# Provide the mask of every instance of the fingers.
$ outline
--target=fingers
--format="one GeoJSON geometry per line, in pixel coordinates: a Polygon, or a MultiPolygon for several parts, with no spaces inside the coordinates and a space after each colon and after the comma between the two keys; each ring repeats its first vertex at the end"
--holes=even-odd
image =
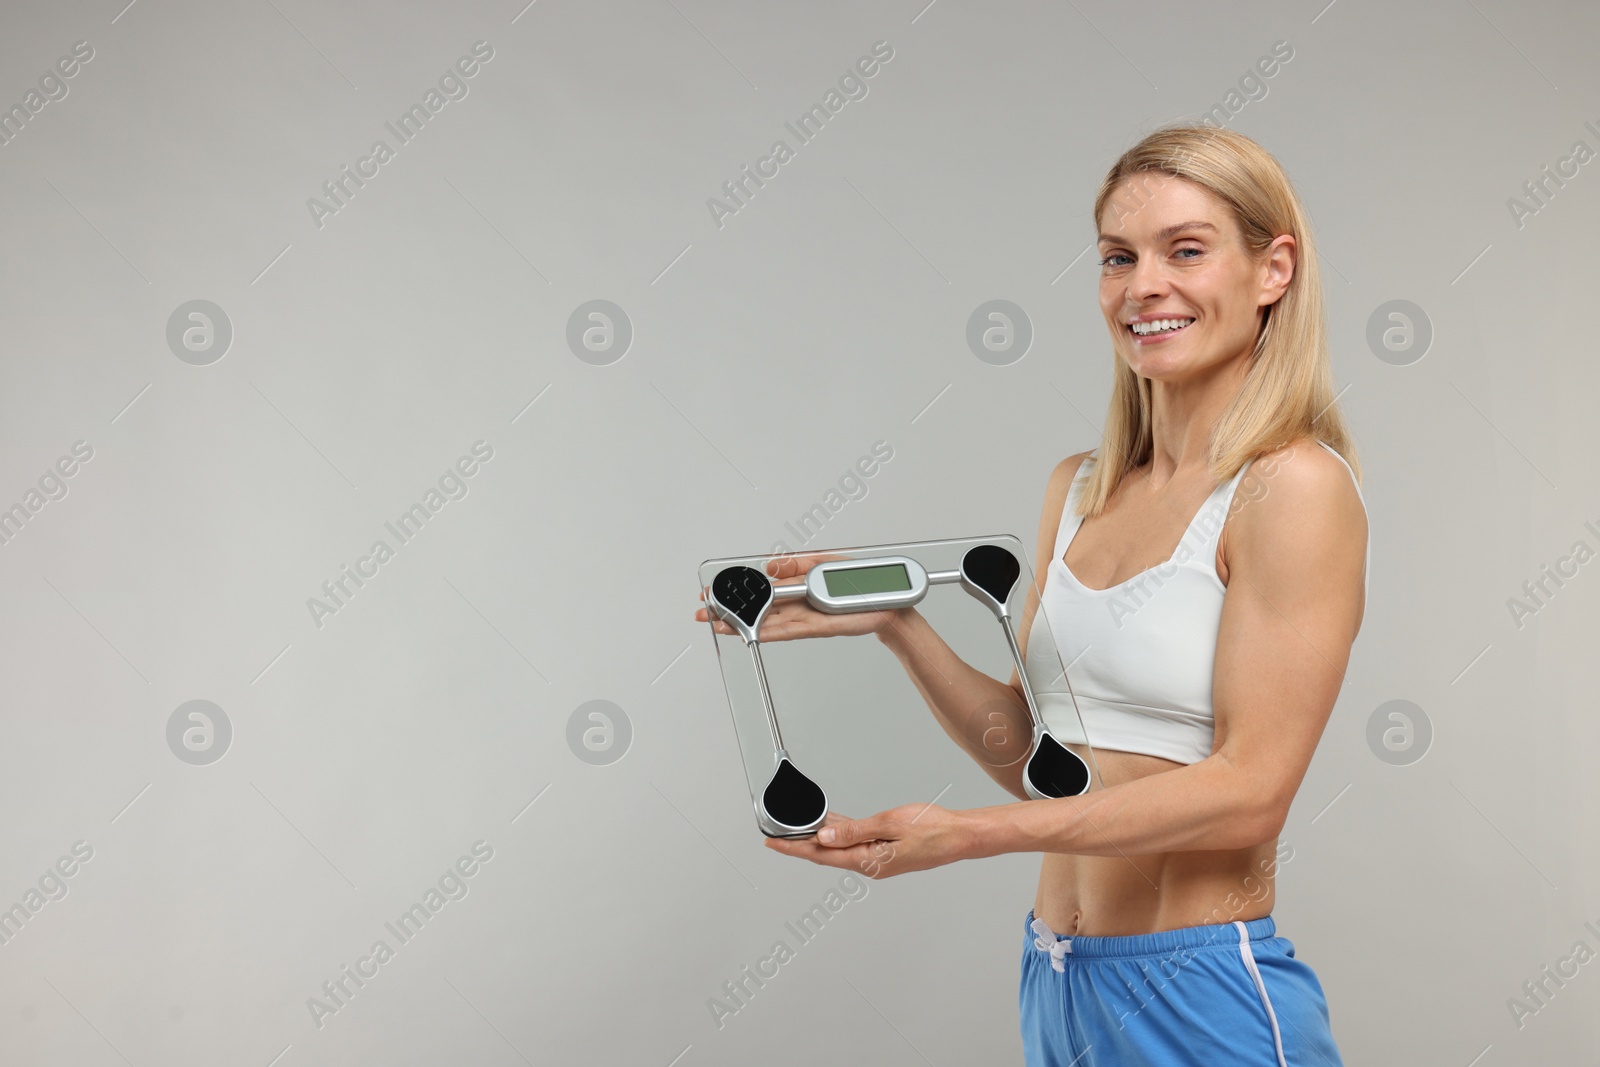
{"type": "Polygon", "coordinates": [[[817,864],[844,869],[863,870],[870,861],[867,846],[856,846],[856,850],[845,851],[818,846],[813,839],[790,839],[768,838],[765,842],[766,847],[785,854],[805,859],[817,864]]]}
{"type": "Polygon", "coordinates": [[[813,553],[809,554],[794,554],[772,557],[766,561],[766,571],[769,576],[775,578],[785,578],[802,576],[816,564],[846,558],[836,553],[813,553]]]}
{"type": "Polygon", "coordinates": [[[841,818],[833,821],[825,820],[824,825],[819,831],[817,840],[824,845],[837,848],[869,843],[879,840],[888,840],[901,835],[895,833],[891,821],[900,809],[892,809],[863,819],[853,820],[841,818]]]}
{"type": "Polygon", "coordinates": [[[695,611],[693,618],[699,622],[711,622],[715,634],[731,634],[737,633],[731,626],[721,619],[711,620],[708,614],[708,609],[702,608],[695,611]]]}
{"type": "Polygon", "coordinates": [[[823,827],[819,829],[816,840],[825,847],[846,848],[870,839],[862,833],[860,824],[844,818],[826,820],[823,827]]]}
{"type": "MultiPolygon", "coordinates": [[[[803,583],[807,572],[818,563],[848,558],[836,553],[811,553],[807,554],[791,554],[772,557],[764,561],[767,574],[775,585],[793,585],[803,583]]],[[[778,617],[786,613],[784,603],[775,603],[763,621],[760,632],[761,640],[780,640],[786,638],[781,625],[777,632],[772,632],[772,625],[778,617]]],[[[694,619],[701,622],[712,621],[715,633],[732,634],[738,632],[720,619],[711,620],[706,606],[695,611],[694,619]]],[[[706,590],[702,588],[698,595],[702,602],[706,602],[706,590]]],[[[798,606],[790,603],[791,611],[798,606]]]]}

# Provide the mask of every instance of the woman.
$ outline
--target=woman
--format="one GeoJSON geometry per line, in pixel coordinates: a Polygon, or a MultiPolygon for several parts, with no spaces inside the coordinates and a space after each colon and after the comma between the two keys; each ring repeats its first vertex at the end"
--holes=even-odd
{"type": "MultiPolygon", "coordinates": [[[[855,821],[834,815],[813,840],[767,840],[778,851],[878,878],[1016,850],[1045,853],[1033,909],[1026,918],[1019,1006],[1028,1065],[1340,1064],[1321,985],[1271,919],[1278,836],[1337,696],[1366,602],[1367,523],[1351,446],[1332,391],[1313,234],[1289,180],[1269,153],[1236,131],[1176,125],[1148,135],[1112,166],[1096,198],[1100,259],[1099,302],[1113,341],[1116,380],[1101,447],[1058,463],[1045,488],[1035,576],[1019,639],[1025,646],[1040,605],[1070,675],[1101,778],[1082,796],[956,811],[915,803],[855,821]]],[[[1020,800],[1031,722],[1015,672],[1008,687],[960,660],[914,608],[830,617],[787,598],[763,621],[763,641],[872,631],[903,663],[943,727],[993,778],[1020,800]]],[[[816,558],[793,556],[768,566],[777,578],[800,576],[816,558]]]]}

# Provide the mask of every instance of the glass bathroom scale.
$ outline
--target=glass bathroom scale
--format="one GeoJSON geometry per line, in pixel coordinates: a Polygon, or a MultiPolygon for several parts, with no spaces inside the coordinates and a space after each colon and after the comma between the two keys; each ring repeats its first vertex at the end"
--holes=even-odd
{"type": "MultiPolygon", "coordinates": [[[[1036,594],[1022,543],[1011,534],[706,560],[698,574],[758,827],[766,836],[796,838],[814,835],[830,810],[860,817],[917,800],[932,802],[975,767],[999,783],[1020,773],[1024,792],[1033,799],[1078,795],[1099,786],[1099,775],[1060,653],[1036,594]],[[955,672],[978,671],[999,683],[963,724],[943,724],[898,656],[874,634],[786,639],[762,636],[763,624],[787,610],[835,615],[913,608],[956,657],[955,672]],[[793,559],[805,572],[773,578],[765,565],[773,558],[793,559]],[[1023,694],[1008,684],[1015,674],[1023,694]],[[717,620],[733,632],[718,633],[717,620]]],[[[927,685],[946,684],[935,666],[927,685]]],[[[935,647],[930,664],[948,654],[935,647]]]]}

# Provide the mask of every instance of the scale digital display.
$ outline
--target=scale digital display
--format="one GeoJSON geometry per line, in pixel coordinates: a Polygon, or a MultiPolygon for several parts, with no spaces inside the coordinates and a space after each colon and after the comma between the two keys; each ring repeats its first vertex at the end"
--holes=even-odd
{"type": "Polygon", "coordinates": [[[879,566],[835,569],[823,573],[828,595],[836,597],[885,592],[907,591],[913,587],[906,566],[899,563],[879,566]]]}

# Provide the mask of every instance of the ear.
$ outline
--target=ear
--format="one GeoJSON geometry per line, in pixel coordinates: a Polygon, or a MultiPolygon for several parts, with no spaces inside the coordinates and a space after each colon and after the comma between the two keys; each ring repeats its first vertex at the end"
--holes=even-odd
{"type": "Polygon", "coordinates": [[[1297,259],[1297,246],[1294,236],[1282,233],[1271,242],[1262,258],[1261,291],[1258,301],[1258,307],[1276,303],[1285,293],[1293,277],[1297,259]]]}

